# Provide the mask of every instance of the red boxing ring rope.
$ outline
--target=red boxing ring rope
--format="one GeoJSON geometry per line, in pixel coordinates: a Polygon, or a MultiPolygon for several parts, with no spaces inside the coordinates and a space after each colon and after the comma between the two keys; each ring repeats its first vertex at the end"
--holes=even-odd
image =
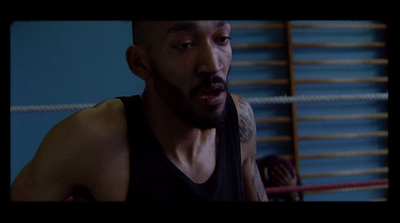
{"type": "Polygon", "coordinates": [[[388,179],[378,179],[380,180],[375,180],[359,182],[342,183],[334,184],[309,185],[305,186],[293,186],[277,187],[273,187],[265,188],[267,194],[288,193],[288,192],[309,191],[327,190],[332,189],[346,188],[357,187],[363,187],[368,186],[379,185],[388,184],[388,179]]]}
{"type": "MultiPolygon", "coordinates": [[[[375,180],[359,182],[344,183],[332,184],[311,185],[305,186],[297,186],[291,187],[293,186],[281,187],[273,187],[265,188],[267,195],[270,194],[286,193],[290,192],[307,191],[311,191],[335,189],[344,188],[359,187],[368,186],[381,185],[388,184],[388,179],[378,179],[380,180],[375,180]]],[[[70,202],[74,201],[73,200],[72,196],[65,201],[70,202]]]]}

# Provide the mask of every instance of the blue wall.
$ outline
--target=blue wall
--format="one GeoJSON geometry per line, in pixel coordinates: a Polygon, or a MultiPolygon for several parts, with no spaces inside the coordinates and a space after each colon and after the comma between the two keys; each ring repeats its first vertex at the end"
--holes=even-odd
{"type": "MultiPolygon", "coordinates": [[[[125,51],[131,43],[131,23],[126,21],[17,21],[10,25],[11,55],[11,106],[24,105],[41,105],[83,103],[94,103],[118,96],[140,94],[144,88],[144,82],[132,74],[125,61],[125,51]]],[[[27,162],[31,160],[45,135],[53,126],[74,112],[42,112],[38,113],[11,113],[11,132],[10,145],[11,183],[27,162]]],[[[325,65],[321,66],[295,66],[296,79],[314,78],[363,77],[375,77],[387,75],[386,66],[366,65],[325,65]]],[[[299,135],[332,134],[338,133],[379,131],[387,129],[387,120],[363,120],[337,121],[299,122],[299,135]]],[[[363,42],[384,41],[384,32],[365,30],[331,30],[327,33],[314,30],[293,30],[293,42],[363,42]]],[[[298,117],[321,115],[387,112],[387,102],[335,102],[337,103],[298,104],[298,117]]],[[[320,160],[311,159],[301,160],[300,167],[302,173],[308,173],[346,169],[360,169],[387,166],[386,157],[367,156],[348,158],[332,158],[320,160]]],[[[362,138],[358,139],[303,141],[299,143],[300,154],[320,153],[322,149],[328,151],[364,150],[382,148],[387,148],[387,138],[362,138]]],[[[307,84],[297,85],[296,90],[297,95],[317,95],[375,93],[387,92],[387,83],[348,83],[319,85],[307,84]]],[[[337,59],[362,59],[385,58],[385,49],[333,49],[299,48],[294,51],[294,60],[337,59]]],[[[232,67],[229,80],[287,79],[287,68],[283,66],[260,66],[256,67],[232,67]]],[[[285,34],[283,29],[257,29],[255,30],[232,30],[232,43],[268,43],[285,42],[285,34]]],[[[234,49],[233,61],[286,60],[287,56],[284,48],[271,48],[267,49],[234,49]]],[[[378,199],[385,196],[386,190],[368,190],[364,191],[309,195],[305,196],[305,200],[365,200],[378,199]]],[[[231,86],[231,91],[249,97],[260,97],[289,95],[288,85],[264,85],[262,86],[231,86]]],[[[385,178],[388,174],[376,175],[346,176],[329,178],[311,178],[302,180],[304,185],[327,183],[346,182],[385,178]]],[[[258,137],[291,135],[291,123],[266,123],[257,125],[258,137]]],[[[278,142],[276,143],[259,143],[257,156],[273,155],[287,155],[292,153],[292,142],[278,142]]],[[[290,105],[278,105],[253,105],[256,117],[290,116],[290,105]]],[[[232,24],[253,23],[277,23],[277,21],[232,21],[232,24]]],[[[294,21],[293,23],[306,23],[310,21],[294,21]]],[[[366,23],[373,23],[369,21],[360,21],[366,23]]]]}
{"type": "MultiPolygon", "coordinates": [[[[96,103],[106,99],[124,95],[140,94],[144,88],[144,82],[130,72],[125,60],[125,51],[132,41],[131,25],[130,21],[16,21],[10,25],[11,71],[10,82],[11,106],[24,105],[42,105],[80,103],[96,103]]],[[[45,135],[54,125],[73,112],[43,112],[39,113],[11,113],[11,137],[10,141],[11,151],[11,181],[13,181],[21,169],[33,156],[45,135]]]]}

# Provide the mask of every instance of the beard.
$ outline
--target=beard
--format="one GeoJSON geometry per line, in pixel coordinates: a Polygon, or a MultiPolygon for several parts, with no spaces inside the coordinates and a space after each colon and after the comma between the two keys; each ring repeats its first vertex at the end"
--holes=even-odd
{"type": "Polygon", "coordinates": [[[190,90],[188,94],[186,94],[176,85],[170,82],[157,68],[153,62],[152,65],[152,73],[154,77],[154,86],[156,91],[161,99],[176,116],[185,123],[192,127],[204,130],[218,127],[224,121],[226,114],[226,96],[228,93],[228,87],[226,82],[221,77],[214,75],[204,75],[204,79],[196,86],[190,90]],[[211,106],[196,102],[196,99],[199,92],[211,89],[213,84],[220,84],[221,87],[218,90],[219,93],[224,93],[225,97],[224,101],[222,104],[215,106],[211,106]]]}

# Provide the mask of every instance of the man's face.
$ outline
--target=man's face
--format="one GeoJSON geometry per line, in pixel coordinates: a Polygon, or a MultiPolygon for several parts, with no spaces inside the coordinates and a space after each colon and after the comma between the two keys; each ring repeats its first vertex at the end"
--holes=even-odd
{"type": "Polygon", "coordinates": [[[175,22],[170,21],[166,22],[154,22],[149,38],[151,47],[149,54],[149,68],[151,75],[150,81],[159,96],[176,115],[191,126],[202,129],[214,128],[222,121],[225,115],[225,103],[228,92],[226,83],[232,58],[232,52],[230,42],[230,26],[227,22],[219,21],[179,21],[175,22]]]}

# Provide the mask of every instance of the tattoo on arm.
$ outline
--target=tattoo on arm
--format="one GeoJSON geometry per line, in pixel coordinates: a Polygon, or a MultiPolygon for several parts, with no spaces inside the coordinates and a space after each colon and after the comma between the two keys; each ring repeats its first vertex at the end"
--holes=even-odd
{"type": "Polygon", "coordinates": [[[240,110],[241,110],[239,115],[240,119],[239,124],[240,122],[239,129],[240,137],[240,141],[245,143],[250,141],[253,137],[255,135],[254,130],[255,132],[255,122],[253,113],[250,106],[249,107],[248,103],[243,96],[239,96],[239,104],[240,110]]]}
{"type": "Polygon", "coordinates": [[[239,128],[240,140],[241,144],[247,148],[250,154],[247,158],[247,165],[249,172],[249,179],[248,183],[250,191],[255,191],[250,193],[253,194],[253,198],[248,199],[257,199],[260,201],[268,201],[267,197],[263,183],[261,179],[259,171],[256,162],[256,152],[257,148],[256,137],[256,125],[254,115],[250,105],[243,96],[238,95],[238,103],[240,111],[239,114],[239,128]]]}
{"type": "Polygon", "coordinates": [[[253,166],[254,171],[253,172],[252,179],[253,185],[254,185],[256,189],[257,195],[259,201],[265,201],[267,200],[267,196],[265,190],[265,188],[261,180],[259,171],[254,158],[252,161],[254,163],[253,166]]]}

